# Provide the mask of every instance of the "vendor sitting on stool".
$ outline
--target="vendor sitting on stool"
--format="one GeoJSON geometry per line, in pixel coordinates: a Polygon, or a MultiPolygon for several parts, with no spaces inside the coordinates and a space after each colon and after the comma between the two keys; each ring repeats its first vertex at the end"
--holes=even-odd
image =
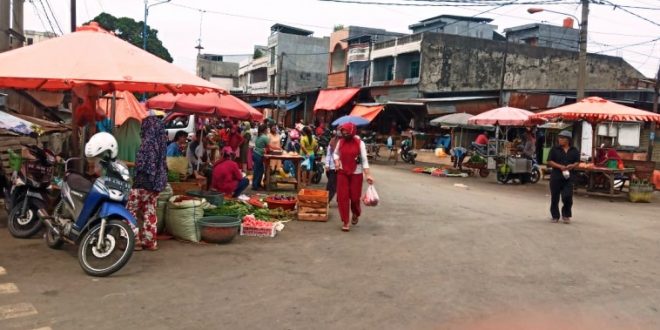
{"type": "Polygon", "coordinates": [[[487,148],[489,139],[488,137],[488,133],[485,131],[478,135],[474,142],[472,142],[472,147],[479,151],[483,153],[486,153],[487,148]]]}
{"type": "Polygon", "coordinates": [[[246,188],[249,184],[249,181],[240,170],[238,164],[233,160],[234,156],[233,148],[229,147],[224,147],[222,150],[222,159],[215,164],[213,168],[211,185],[212,189],[221,192],[227,196],[238,197],[246,188]]]}

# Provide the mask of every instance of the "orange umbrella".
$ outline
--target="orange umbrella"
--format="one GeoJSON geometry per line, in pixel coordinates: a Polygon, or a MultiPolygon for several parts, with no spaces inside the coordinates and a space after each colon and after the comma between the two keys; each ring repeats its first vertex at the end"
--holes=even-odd
{"type": "Polygon", "coordinates": [[[350,114],[352,116],[357,116],[362,117],[366,119],[371,122],[377,117],[384,108],[384,105],[380,104],[357,104],[353,109],[350,114]]]}
{"type": "MultiPolygon", "coordinates": [[[[490,125],[513,126],[523,126],[530,125],[534,123],[533,117],[534,113],[526,110],[512,107],[501,107],[499,108],[493,109],[474,116],[468,119],[468,124],[475,125],[490,125]]],[[[541,118],[540,121],[544,121],[541,118]]]]}
{"type": "Polygon", "coordinates": [[[583,120],[592,123],[596,123],[604,121],[635,121],[656,122],[660,123],[660,115],[650,112],[618,104],[599,97],[588,97],[576,103],[541,112],[532,117],[541,118],[552,119],[556,118],[570,121],[583,120]]]}
{"type": "MultiPolygon", "coordinates": [[[[127,119],[132,118],[142,121],[147,115],[146,109],[131,92],[124,91],[116,93],[116,104],[115,117],[114,121],[116,126],[121,126],[127,119]]],[[[98,100],[97,105],[108,119],[112,117],[111,109],[112,99],[112,94],[107,94],[104,100],[98,100]]]]}
{"type": "Polygon", "coordinates": [[[212,115],[220,117],[227,117],[239,119],[249,119],[259,121],[263,120],[263,115],[257,110],[238,98],[228,94],[223,95],[216,93],[210,93],[191,95],[187,95],[166,93],[154,97],[148,100],[146,104],[148,108],[155,108],[167,110],[174,110],[178,112],[206,115],[212,115]]]}
{"type": "Polygon", "coordinates": [[[69,90],[81,85],[86,86],[93,85],[106,92],[117,90],[136,92],[149,92],[196,93],[213,91],[224,92],[221,88],[149,53],[103,30],[97,23],[93,22],[88,25],[79,28],[73,33],[9,51],[0,54],[0,88],[34,89],[39,90],[69,90]]]}

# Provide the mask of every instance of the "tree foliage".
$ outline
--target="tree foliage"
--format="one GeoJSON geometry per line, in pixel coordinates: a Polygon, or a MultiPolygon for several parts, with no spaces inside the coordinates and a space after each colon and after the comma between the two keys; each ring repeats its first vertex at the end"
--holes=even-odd
{"type": "MultiPolygon", "coordinates": [[[[143,46],[143,39],[142,37],[144,22],[140,21],[138,22],[131,18],[125,17],[120,17],[118,18],[110,14],[103,12],[91,20],[96,22],[105,29],[113,32],[120,38],[140,48],[143,46]]],[[[158,30],[150,28],[147,24],[147,45],[146,50],[151,53],[169,62],[174,61],[169,52],[158,38],[158,30]]]]}

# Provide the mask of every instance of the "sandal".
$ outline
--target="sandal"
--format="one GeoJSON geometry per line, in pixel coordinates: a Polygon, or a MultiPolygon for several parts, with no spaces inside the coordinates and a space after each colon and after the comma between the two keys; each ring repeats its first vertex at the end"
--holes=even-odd
{"type": "Polygon", "coordinates": [[[568,217],[564,217],[563,219],[563,223],[566,224],[570,224],[571,220],[572,219],[568,217]]]}
{"type": "Polygon", "coordinates": [[[551,222],[554,223],[558,223],[559,221],[559,219],[556,219],[555,218],[551,219],[551,222]]]}
{"type": "Polygon", "coordinates": [[[353,216],[351,223],[354,225],[357,225],[359,221],[359,217],[357,216],[353,216]]]}
{"type": "Polygon", "coordinates": [[[159,249],[158,246],[152,246],[150,247],[144,247],[144,250],[151,251],[157,251],[159,249]]]}
{"type": "Polygon", "coordinates": [[[143,250],[143,246],[141,245],[135,245],[134,247],[134,251],[141,251],[143,250]]]}
{"type": "Polygon", "coordinates": [[[347,232],[351,231],[350,230],[350,226],[347,224],[346,224],[342,226],[342,231],[347,232]]]}

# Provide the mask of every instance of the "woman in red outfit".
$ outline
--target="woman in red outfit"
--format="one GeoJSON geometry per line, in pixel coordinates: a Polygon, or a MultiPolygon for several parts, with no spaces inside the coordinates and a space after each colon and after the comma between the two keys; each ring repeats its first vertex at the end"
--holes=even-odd
{"type": "Polygon", "coordinates": [[[213,190],[221,192],[227,196],[238,197],[246,189],[249,184],[249,181],[240,170],[238,164],[233,160],[234,154],[233,150],[229,147],[224,147],[222,151],[222,159],[215,164],[213,168],[211,186],[213,190]]]}
{"type": "Polygon", "coordinates": [[[339,129],[342,139],[338,142],[334,153],[334,157],[337,173],[337,200],[339,211],[343,224],[342,230],[346,232],[350,230],[350,224],[357,225],[361,213],[360,200],[364,177],[366,174],[366,179],[369,184],[373,184],[373,179],[370,174],[366,148],[365,144],[355,135],[357,130],[355,125],[351,123],[340,125],[339,129]],[[350,212],[352,212],[352,218],[351,223],[349,223],[350,212]]]}

